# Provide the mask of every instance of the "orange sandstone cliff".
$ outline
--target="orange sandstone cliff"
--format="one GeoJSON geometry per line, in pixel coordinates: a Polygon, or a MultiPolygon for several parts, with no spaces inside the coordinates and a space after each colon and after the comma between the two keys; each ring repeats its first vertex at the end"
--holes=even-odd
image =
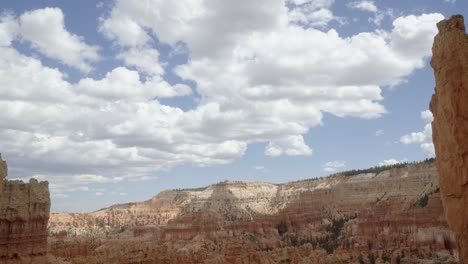
{"type": "Polygon", "coordinates": [[[437,158],[437,165],[440,176],[440,184],[447,221],[456,234],[458,247],[460,252],[460,263],[468,263],[468,37],[465,33],[463,16],[457,15],[447,20],[441,21],[438,25],[439,33],[435,39],[431,64],[434,70],[436,81],[435,93],[432,98],[430,108],[434,116],[434,120],[432,124],[434,145],[437,158]]]}
{"type": "Polygon", "coordinates": [[[49,217],[50,205],[50,197],[48,187],[48,182],[39,182],[33,179],[28,183],[24,183],[21,181],[9,181],[5,179],[7,172],[7,166],[6,162],[2,160],[0,155],[0,263],[34,263],[36,264],[47,263],[47,225],[49,217]]]}

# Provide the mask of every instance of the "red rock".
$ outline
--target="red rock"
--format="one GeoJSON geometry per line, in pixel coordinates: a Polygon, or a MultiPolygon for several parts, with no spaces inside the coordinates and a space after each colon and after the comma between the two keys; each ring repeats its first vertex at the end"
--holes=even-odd
{"type": "Polygon", "coordinates": [[[433,47],[433,57],[431,63],[434,70],[436,82],[435,93],[432,98],[430,108],[434,116],[432,125],[433,131],[433,139],[437,160],[437,165],[440,175],[440,183],[447,221],[456,234],[458,247],[460,251],[460,263],[468,263],[468,37],[465,32],[463,17],[459,15],[438,23],[439,32],[435,39],[433,47]]]}
{"type": "MultiPolygon", "coordinates": [[[[455,240],[444,217],[435,164],[431,162],[411,165],[374,174],[364,174],[353,176],[337,176],[321,179],[296,182],[276,186],[276,190],[269,199],[264,185],[256,183],[263,204],[267,201],[281,209],[271,209],[268,215],[266,209],[249,221],[239,217],[232,221],[232,216],[237,214],[244,215],[243,207],[249,200],[251,207],[259,208],[252,199],[245,200],[246,194],[237,199],[232,193],[242,193],[241,186],[250,192],[255,190],[246,183],[228,183],[217,190],[216,195],[203,199],[203,203],[210,203],[210,207],[200,206],[200,199],[175,200],[189,208],[200,208],[194,212],[182,210],[165,224],[136,226],[129,225],[127,231],[118,236],[102,238],[84,254],[73,251],[79,240],[82,245],[87,243],[84,238],[50,239],[52,254],[79,263],[357,263],[360,256],[368,263],[370,257],[374,256],[378,263],[400,259],[402,264],[425,260],[440,263],[453,263],[457,251],[454,247],[455,240]],[[229,206],[230,212],[221,209],[217,202],[229,206]],[[227,203],[223,197],[230,198],[227,203]]],[[[175,204],[174,200],[168,199],[168,203],[175,204]]],[[[182,190],[179,197],[185,197],[182,190]]],[[[159,195],[151,200],[161,199],[159,195]]],[[[258,197],[249,193],[248,197],[258,197]]]]}
{"type": "Polygon", "coordinates": [[[0,263],[47,263],[47,225],[49,217],[50,203],[50,197],[47,182],[38,182],[32,178],[28,184],[21,181],[11,181],[5,180],[7,173],[7,166],[5,161],[0,159],[0,263]]]}

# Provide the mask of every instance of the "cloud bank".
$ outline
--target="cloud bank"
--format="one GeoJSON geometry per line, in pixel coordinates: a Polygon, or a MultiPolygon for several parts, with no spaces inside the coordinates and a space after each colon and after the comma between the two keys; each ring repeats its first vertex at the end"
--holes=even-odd
{"type": "Polygon", "coordinates": [[[65,14],[58,8],[37,9],[20,15],[2,14],[0,22],[0,119],[0,148],[10,162],[13,173],[20,178],[38,174],[47,175],[51,179],[69,175],[97,175],[109,179],[145,179],[156,171],[184,164],[203,166],[229,163],[243,155],[250,143],[265,143],[265,154],[274,157],[284,155],[311,155],[313,151],[302,135],[321,123],[324,112],[340,117],[377,118],[386,113],[381,93],[382,87],[400,84],[415,70],[424,67],[424,58],[430,55],[430,42],[437,30],[434,24],[443,18],[439,13],[396,18],[390,31],[379,30],[342,38],[335,29],[322,29],[332,21],[316,23],[314,12],[327,13],[334,1],[297,1],[287,4],[281,0],[241,1],[198,1],[120,0],[100,18],[99,31],[116,47],[121,65],[111,70],[100,79],[85,77],[75,83],[69,82],[62,70],[45,66],[38,57],[27,56],[14,48],[14,41],[25,41],[43,55],[84,72],[89,72],[99,57],[99,48],[67,30],[64,25],[65,14]],[[166,70],[159,58],[160,52],[154,45],[156,38],[176,50],[182,42],[187,48],[189,61],[172,69],[181,79],[195,83],[193,87],[180,83],[172,84],[165,80],[166,70]],[[188,110],[161,103],[161,98],[172,98],[191,95],[195,91],[201,97],[195,107],[188,110]],[[305,12],[305,23],[297,23],[296,12],[305,12]],[[45,24],[50,30],[44,34],[45,24]]]}

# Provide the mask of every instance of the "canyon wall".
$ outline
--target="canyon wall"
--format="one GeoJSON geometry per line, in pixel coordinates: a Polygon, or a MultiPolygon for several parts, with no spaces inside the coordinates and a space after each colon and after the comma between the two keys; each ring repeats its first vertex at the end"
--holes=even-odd
{"type": "Polygon", "coordinates": [[[277,213],[284,205],[280,204],[279,199],[284,203],[291,198],[292,189],[285,192],[280,191],[280,186],[268,183],[223,182],[199,189],[176,190],[163,191],[147,201],[116,205],[91,213],[52,213],[49,223],[49,232],[57,234],[66,231],[68,235],[76,236],[92,234],[102,234],[129,227],[151,225],[158,225],[165,224],[170,220],[182,214],[200,211],[214,211],[220,214],[227,220],[233,221],[250,220],[259,215],[277,213]],[[291,197],[283,199],[279,196],[289,196],[291,197]],[[277,204],[274,203],[276,198],[277,204]]]}
{"type": "Polygon", "coordinates": [[[48,187],[48,182],[41,182],[31,179],[28,184],[21,181],[9,181],[4,178],[7,176],[7,166],[6,162],[2,160],[0,155],[0,263],[34,263],[36,264],[47,263],[47,225],[49,217],[50,203],[50,197],[48,187]]]}
{"type": "Polygon", "coordinates": [[[460,252],[460,263],[468,263],[468,37],[465,33],[464,21],[462,16],[458,15],[447,20],[441,21],[438,25],[439,32],[435,39],[431,64],[434,70],[436,81],[435,93],[432,98],[430,108],[434,116],[432,125],[433,131],[433,139],[437,160],[437,165],[440,175],[440,184],[447,221],[456,234],[458,247],[460,252]]]}
{"type": "Polygon", "coordinates": [[[376,172],[341,175],[282,184],[225,182],[198,189],[165,191],[145,202],[118,205],[89,214],[53,214],[49,223],[51,252],[61,261],[76,263],[358,263],[362,261],[380,263],[428,263],[455,263],[458,254],[455,248],[455,239],[444,218],[437,171],[434,162],[429,161],[376,172]],[[136,224],[136,218],[146,210],[154,216],[165,214],[165,218],[144,218],[144,224],[136,224]]]}
{"type": "Polygon", "coordinates": [[[232,182],[227,181],[202,188],[194,189],[164,191],[146,201],[112,206],[92,213],[52,213],[49,223],[49,233],[56,234],[67,232],[67,235],[76,236],[91,234],[102,234],[138,226],[167,224],[170,220],[188,213],[203,211],[210,211],[218,213],[228,222],[235,222],[252,220],[259,216],[272,215],[284,210],[290,210],[297,207],[303,207],[302,203],[314,202],[317,208],[322,207],[329,211],[330,217],[340,216],[357,208],[362,208],[379,200],[389,199],[393,197],[401,197],[407,200],[405,207],[426,194],[436,189],[438,185],[436,169],[432,162],[428,164],[410,165],[404,168],[378,173],[361,174],[350,177],[339,175],[331,177],[301,181],[283,184],[232,182]]]}

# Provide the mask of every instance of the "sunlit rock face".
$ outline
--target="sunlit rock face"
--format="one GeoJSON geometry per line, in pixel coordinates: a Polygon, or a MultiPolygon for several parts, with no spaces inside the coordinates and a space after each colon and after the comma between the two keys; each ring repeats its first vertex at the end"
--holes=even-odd
{"type": "Polygon", "coordinates": [[[92,232],[97,233],[105,233],[107,229],[129,228],[134,226],[155,225],[165,224],[170,220],[182,214],[200,211],[216,211],[229,221],[251,220],[259,215],[276,213],[285,205],[282,196],[290,195],[287,192],[279,191],[279,186],[267,183],[225,182],[198,189],[176,190],[164,191],[146,201],[112,206],[89,214],[52,213],[49,223],[49,232],[57,234],[66,230],[69,235],[79,235],[92,232]]]}
{"type": "Polygon", "coordinates": [[[99,234],[105,233],[113,229],[128,228],[136,226],[155,225],[165,225],[172,219],[188,213],[203,211],[210,211],[218,213],[228,222],[249,221],[260,216],[277,214],[281,211],[301,210],[302,206],[317,207],[323,207],[330,212],[330,217],[339,217],[346,213],[354,212],[354,207],[360,208],[369,203],[395,196],[414,199],[421,195],[421,188],[428,184],[433,188],[438,184],[435,177],[436,173],[434,166],[424,169],[415,166],[407,168],[403,174],[395,176],[389,172],[360,174],[352,177],[339,176],[281,184],[274,184],[258,182],[251,183],[226,181],[203,188],[164,191],[146,201],[141,202],[116,205],[91,213],[52,213],[49,223],[49,233],[56,234],[65,231],[70,235],[77,236],[91,232],[99,234]],[[431,177],[425,178],[425,170],[431,177]],[[401,180],[405,183],[402,187],[401,180]],[[410,173],[412,177],[407,178],[410,173]]]}
{"type": "Polygon", "coordinates": [[[435,39],[431,64],[434,70],[436,82],[435,93],[432,98],[430,106],[434,119],[432,123],[435,151],[437,158],[437,165],[440,175],[440,183],[447,221],[456,234],[458,247],[460,251],[460,263],[468,263],[468,37],[465,32],[465,27],[463,17],[458,15],[447,20],[441,21],[438,25],[439,32],[435,39]]]}
{"type": "Polygon", "coordinates": [[[9,181],[4,178],[7,176],[7,166],[5,161],[0,159],[0,263],[47,263],[47,225],[49,217],[50,203],[50,197],[48,187],[48,182],[39,182],[33,179],[28,184],[21,181],[9,181]]]}
{"type": "Polygon", "coordinates": [[[367,264],[374,258],[377,263],[418,263],[423,260],[429,263],[454,263],[458,253],[455,248],[455,239],[445,220],[439,189],[438,176],[434,162],[422,162],[382,171],[347,176],[343,175],[276,185],[264,183],[225,182],[199,189],[164,191],[146,202],[115,206],[88,214],[58,214],[52,217],[49,225],[54,227],[50,240],[51,253],[61,260],[76,263],[359,263],[361,258],[367,264]],[[146,217],[145,223],[136,225],[134,220],[107,220],[99,225],[94,225],[104,214],[111,218],[136,219],[135,212],[143,214],[144,210],[155,216],[164,212],[169,216],[163,221],[154,218],[152,223],[146,217]],[[104,223],[119,223],[119,228],[104,223]]]}

